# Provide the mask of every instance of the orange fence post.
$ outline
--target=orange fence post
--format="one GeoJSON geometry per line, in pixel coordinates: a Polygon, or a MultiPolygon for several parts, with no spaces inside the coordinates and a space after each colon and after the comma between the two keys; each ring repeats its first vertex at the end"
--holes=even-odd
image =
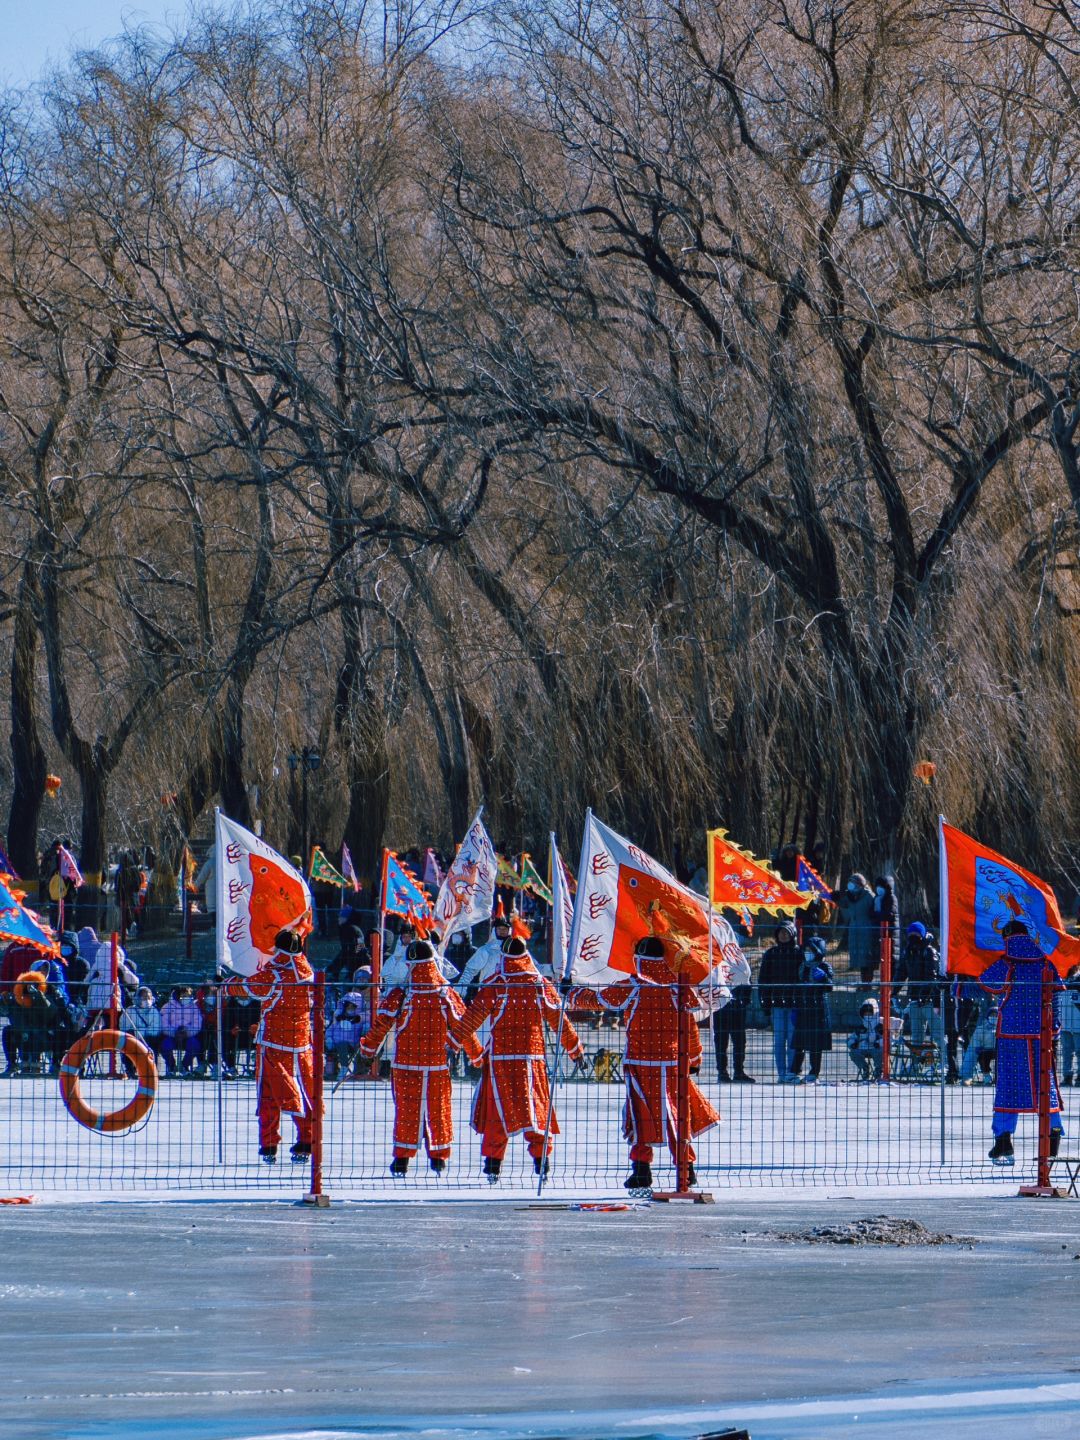
{"type": "Polygon", "coordinates": [[[691,1014],[690,1009],[690,986],[685,971],[680,969],[677,988],[678,1020],[676,1132],[677,1173],[676,1190],[681,1196],[690,1192],[690,1149],[689,1062],[691,1014]]]}
{"type": "Polygon", "coordinates": [[[313,1110],[310,1192],[305,1202],[325,1209],[330,1199],[323,1194],[322,1181],[324,1115],[325,1023],[325,971],[315,970],[312,990],[313,1002],[312,1024],[313,1066],[312,1106],[313,1110]]]}
{"type": "Polygon", "coordinates": [[[1049,963],[1044,960],[1042,965],[1039,1068],[1038,1079],[1038,1152],[1036,1185],[1020,1186],[1019,1196],[1060,1198],[1066,1193],[1051,1185],[1050,1133],[1050,1094],[1053,1063],[1053,1012],[1054,982],[1049,963]]]}
{"type": "Polygon", "coordinates": [[[892,990],[892,936],[889,924],[882,924],[880,936],[881,950],[881,1008],[883,1024],[882,1047],[882,1080],[890,1080],[891,1050],[891,1012],[892,990]]]}

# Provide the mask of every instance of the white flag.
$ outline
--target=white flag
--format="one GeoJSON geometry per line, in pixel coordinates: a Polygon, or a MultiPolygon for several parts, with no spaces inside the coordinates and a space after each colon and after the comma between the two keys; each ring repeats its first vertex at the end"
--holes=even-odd
{"type": "Polygon", "coordinates": [[[553,941],[553,973],[558,978],[569,975],[570,969],[568,962],[570,941],[573,926],[574,904],[568,873],[558,850],[554,833],[550,837],[552,892],[551,918],[553,941]]]}
{"type": "Polygon", "coordinates": [[[215,881],[217,894],[216,929],[218,963],[246,976],[254,973],[260,963],[275,952],[275,937],[284,927],[310,933],[312,901],[310,891],[302,874],[256,835],[216,811],[215,881]]]}
{"type": "Polygon", "coordinates": [[[482,822],[483,806],[478,811],[441,885],[433,908],[435,920],[443,946],[457,930],[467,930],[476,924],[489,921],[493,908],[497,862],[493,845],[482,822]]]}
{"type": "Polygon", "coordinates": [[[719,967],[721,976],[743,960],[733,929],[720,915],[711,915],[704,898],[682,884],[655,859],[596,819],[590,809],[586,815],[570,949],[572,975],[577,982],[607,984],[632,971],[634,950],[640,938],[653,933],[668,942],[675,967],[686,970],[695,985],[707,980],[713,967],[719,967]]]}

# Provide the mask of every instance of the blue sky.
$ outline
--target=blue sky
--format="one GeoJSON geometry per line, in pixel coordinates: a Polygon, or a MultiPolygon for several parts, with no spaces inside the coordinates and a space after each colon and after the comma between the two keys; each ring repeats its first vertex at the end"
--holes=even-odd
{"type": "Polygon", "coordinates": [[[188,9],[184,0],[0,0],[0,84],[22,85],[37,79],[46,65],[63,62],[71,49],[91,47],[119,33],[126,23],[134,25],[182,20],[188,9]]]}

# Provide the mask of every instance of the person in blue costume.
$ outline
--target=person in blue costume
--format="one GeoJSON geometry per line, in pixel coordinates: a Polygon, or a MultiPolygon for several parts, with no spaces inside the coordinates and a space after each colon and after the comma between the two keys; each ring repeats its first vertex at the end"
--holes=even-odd
{"type": "MultiPolygon", "coordinates": [[[[1060,1030],[1060,993],[1065,986],[1023,924],[1014,920],[1004,927],[1005,954],[979,975],[979,984],[1000,1002],[996,1047],[996,1082],[992,1128],[995,1139],[988,1156],[995,1165],[1013,1165],[1014,1161],[1012,1138],[1019,1114],[1039,1112],[1041,1004],[1044,978],[1054,989],[1053,1034],[1060,1030]]],[[[1057,1155],[1063,1128],[1058,1084],[1051,1055],[1050,1086],[1050,1154],[1057,1155]]]]}

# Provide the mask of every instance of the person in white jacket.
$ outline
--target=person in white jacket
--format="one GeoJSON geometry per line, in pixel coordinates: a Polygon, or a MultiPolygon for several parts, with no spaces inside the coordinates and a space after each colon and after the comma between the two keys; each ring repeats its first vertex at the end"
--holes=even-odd
{"type": "Polygon", "coordinates": [[[99,940],[92,927],[85,927],[79,934],[79,950],[89,967],[87,978],[87,1000],[90,1028],[100,1018],[109,1021],[113,1005],[118,1010],[123,1009],[122,987],[135,988],[139,986],[139,976],[129,964],[124,950],[117,946],[117,992],[115,996],[112,969],[112,948],[110,940],[99,940]]]}
{"type": "Polygon", "coordinates": [[[868,998],[860,1004],[858,1026],[849,1038],[848,1045],[849,1058],[859,1071],[859,1079],[870,1081],[880,1076],[883,1056],[883,1027],[876,1000],[868,998]]]}
{"type": "Polygon", "coordinates": [[[464,999],[471,987],[481,984],[500,968],[503,945],[511,936],[511,922],[505,915],[497,915],[492,923],[490,939],[472,954],[453,986],[464,999]]]}

